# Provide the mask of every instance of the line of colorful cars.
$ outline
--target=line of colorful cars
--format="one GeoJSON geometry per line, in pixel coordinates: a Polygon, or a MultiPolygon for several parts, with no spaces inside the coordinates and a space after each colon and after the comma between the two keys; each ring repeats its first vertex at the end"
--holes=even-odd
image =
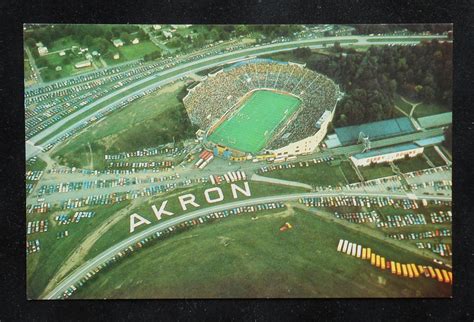
{"type": "Polygon", "coordinates": [[[421,265],[417,265],[413,263],[406,264],[386,259],[386,258],[372,251],[372,249],[364,247],[356,243],[349,242],[348,240],[340,239],[337,247],[337,251],[364,260],[370,261],[371,265],[384,270],[390,270],[392,274],[405,277],[413,278],[417,278],[424,275],[425,277],[435,279],[439,282],[450,283],[452,284],[453,280],[453,273],[443,268],[421,265]]]}
{"type": "Polygon", "coordinates": [[[423,239],[441,237],[450,237],[451,235],[451,230],[447,228],[440,228],[442,229],[437,229],[432,231],[416,232],[407,233],[389,234],[387,236],[394,239],[401,240],[410,240],[423,239]]]}
{"type": "Polygon", "coordinates": [[[47,232],[48,230],[48,220],[46,219],[42,220],[40,220],[32,221],[28,222],[27,227],[27,235],[33,234],[34,233],[38,233],[47,232]]]}

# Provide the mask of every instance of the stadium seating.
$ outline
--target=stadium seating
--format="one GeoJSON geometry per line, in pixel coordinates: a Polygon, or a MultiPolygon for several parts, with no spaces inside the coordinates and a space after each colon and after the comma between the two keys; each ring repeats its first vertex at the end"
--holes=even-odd
{"type": "Polygon", "coordinates": [[[191,89],[184,99],[185,106],[192,123],[198,126],[205,131],[218,122],[227,112],[227,116],[240,106],[239,102],[248,92],[258,89],[267,89],[287,92],[300,98],[302,102],[301,107],[290,122],[285,122],[276,130],[273,138],[269,141],[268,148],[277,149],[315,134],[318,130],[315,125],[325,110],[332,110],[336,104],[338,89],[332,80],[324,76],[297,64],[284,63],[268,60],[257,59],[238,63],[209,76],[198,85],[191,89]]]}

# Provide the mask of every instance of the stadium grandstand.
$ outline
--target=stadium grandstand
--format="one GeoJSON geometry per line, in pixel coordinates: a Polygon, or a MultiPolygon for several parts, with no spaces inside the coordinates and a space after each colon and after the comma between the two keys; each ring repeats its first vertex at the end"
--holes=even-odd
{"type": "Polygon", "coordinates": [[[281,62],[268,59],[251,59],[245,61],[241,61],[207,76],[196,86],[188,89],[188,93],[183,101],[191,122],[202,130],[204,144],[211,148],[217,146],[226,151],[231,151],[234,156],[272,154],[276,156],[287,156],[313,152],[327,133],[327,126],[332,119],[337,101],[340,97],[339,88],[332,80],[307,68],[303,65],[289,62],[281,62]]]}

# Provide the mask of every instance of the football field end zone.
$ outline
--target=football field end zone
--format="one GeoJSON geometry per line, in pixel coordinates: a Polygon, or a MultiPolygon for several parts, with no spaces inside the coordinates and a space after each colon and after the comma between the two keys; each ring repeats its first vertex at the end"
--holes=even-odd
{"type": "Polygon", "coordinates": [[[276,128],[296,111],[301,104],[301,101],[293,95],[285,94],[270,90],[261,89],[255,91],[244,101],[239,109],[231,117],[220,124],[209,136],[209,141],[224,146],[240,151],[245,152],[256,153],[261,150],[272,136],[276,128]]]}

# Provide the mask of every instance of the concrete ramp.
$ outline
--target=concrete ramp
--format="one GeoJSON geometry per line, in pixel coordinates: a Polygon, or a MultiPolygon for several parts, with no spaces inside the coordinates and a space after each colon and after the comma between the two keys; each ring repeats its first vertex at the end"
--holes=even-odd
{"type": "Polygon", "coordinates": [[[314,189],[310,185],[299,182],[292,181],[279,179],[266,177],[257,175],[258,174],[253,174],[250,179],[253,181],[257,181],[270,183],[289,186],[299,187],[307,189],[314,189]]]}

